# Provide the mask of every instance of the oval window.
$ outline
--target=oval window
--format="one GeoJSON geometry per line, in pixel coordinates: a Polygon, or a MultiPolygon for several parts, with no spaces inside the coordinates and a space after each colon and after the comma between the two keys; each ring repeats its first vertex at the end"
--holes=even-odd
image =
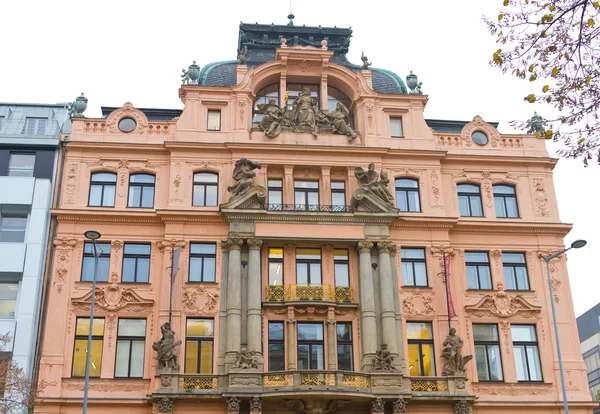
{"type": "Polygon", "coordinates": [[[473,132],[471,137],[474,143],[481,146],[486,145],[489,141],[488,137],[484,132],[480,131],[477,131],[473,132]]]}
{"type": "Polygon", "coordinates": [[[119,130],[123,132],[129,132],[134,131],[137,125],[135,120],[131,118],[124,118],[119,121],[118,126],[119,130]]]}

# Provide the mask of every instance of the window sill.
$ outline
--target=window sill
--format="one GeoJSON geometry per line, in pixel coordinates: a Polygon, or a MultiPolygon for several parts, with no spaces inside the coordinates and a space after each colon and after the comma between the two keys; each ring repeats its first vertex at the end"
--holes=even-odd
{"type": "Polygon", "coordinates": [[[88,208],[115,208],[114,204],[113,206],[93,206],[87,205],[88,208]]]}
{"type": "Polygon", "coordinates": [[[214,282],[202,281],[192,281],[188,280],[184,283],[189,284],[197,285],[199,284],[214,285],[218,285],[218,284],[215,280],[214,282]]]}
{"type": "Polygon", "coordinates": [[[417,286],[407,285],[403,285],[399,287],[401,288],[399,289],[424,289],[431,290],[434,288],[430,286],[417,286]]]}
{"type": "Polygon", "coordinates": [[[121,282],[116,282],[125,285],[149,285],[152,283],[150,282],[129,282],[119,281],[121,282]]]}
{"type": "Polygon", "coordinates": [[[520,220],[523,218],[519,217],[496,217],[497,219],[506,220],[515,219],[520,220]]]}

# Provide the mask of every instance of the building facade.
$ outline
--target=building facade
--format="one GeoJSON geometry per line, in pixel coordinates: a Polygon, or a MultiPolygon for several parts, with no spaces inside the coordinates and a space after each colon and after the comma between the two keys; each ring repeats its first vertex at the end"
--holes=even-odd
{"type": "MultiPolygon", "coordinates": [[[[577,318],[577,323],[582,354],[586,368],[591,397],[596,401],[600,401],[600,303],[577,318]]],[[[600,412],[600,409],[596,408],[594,412],[600,412]]]]}
{"type": "Polygon", "coordinates": [[[549,301],[556,301],[571,412],[591,413],[594,406],[587,390],[585,368],[578,347],[575,319],[564,259],[553,261],[554,298],[548,298],[540,252],[559,250],[571,226],[560,222],[552,178],[556,161],[548,156],[543,139],[528,135],[503,135],[478,116],[471,122],[424,120],[426,98],[413,74],[405,81],[390,71],[352,64],[346,60],[351,29],[240,24],[239,60],[189,67],[179,93],[185,108],[180,112],[135,108],[131,103],[103,110],[107,117],[75,119],[64,157],[64,172],[53,214],[57,221],[47,322],[39,377],[48,383],[38,412],[65,413],[81,411],[88,332],[92,330],[89,412],[251,412],[319,413],[347,412],[442,413],[561,412],[562,404],[549,301]],[[90,228],[101,232],[99,257],[82,234],[90,228]],[[457,316],[448,322],[446,277],[457,316]],[[94,324],[90,328],[89,315],[93,293],[96,305],[94,324]],[[96,258],[98,289],[91,292],[96,258]]]}
{"type": "Polygon", "coordinates": [[[68,104],[22,104],[0,103],[0,334],[9,334],[1,350],[5,356],[12,356],[13,360],[30,375],[32,371],[38,334],[38,325],[46,259],[50,213],[58,150],[61,133],[70,133],[70,118],[68,114],[68,104]]]}

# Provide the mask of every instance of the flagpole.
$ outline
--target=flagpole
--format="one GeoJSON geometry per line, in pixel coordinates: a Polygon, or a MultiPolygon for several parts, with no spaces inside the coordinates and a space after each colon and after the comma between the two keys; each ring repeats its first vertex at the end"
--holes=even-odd
{"type": "Polygon", "coordinates": [[[449,330],[451,329],[450,308],[449,296],[448,295],[449,289],[447,275],[446,258],[446,254],[444,251],[443,255],[444,271],[444,280],[446,287],[447,310],[448,314],[448,326],[449,330]]]}
{"type": "Polygon", "coordinates": [[[174,282],[173,279],[174,265],[173,260],[174,262],[174,252],[175,246],[173,243],[171,251],[171,263],[170,270],[171,268],[170,277],[170,292],[169,313],[169,325],[171,325],[172,313],[173,290],[173,286],[174,282]]]}

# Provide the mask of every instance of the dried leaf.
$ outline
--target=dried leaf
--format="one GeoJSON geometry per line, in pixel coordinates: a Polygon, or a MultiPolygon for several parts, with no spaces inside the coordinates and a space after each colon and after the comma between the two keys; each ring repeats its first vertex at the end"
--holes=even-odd
{"type": "Polygon", "coordinates": [[[544,93],[548,92],[549,88],[549,85],[544,85],[542,89],[542,90],[544,93]]]}

